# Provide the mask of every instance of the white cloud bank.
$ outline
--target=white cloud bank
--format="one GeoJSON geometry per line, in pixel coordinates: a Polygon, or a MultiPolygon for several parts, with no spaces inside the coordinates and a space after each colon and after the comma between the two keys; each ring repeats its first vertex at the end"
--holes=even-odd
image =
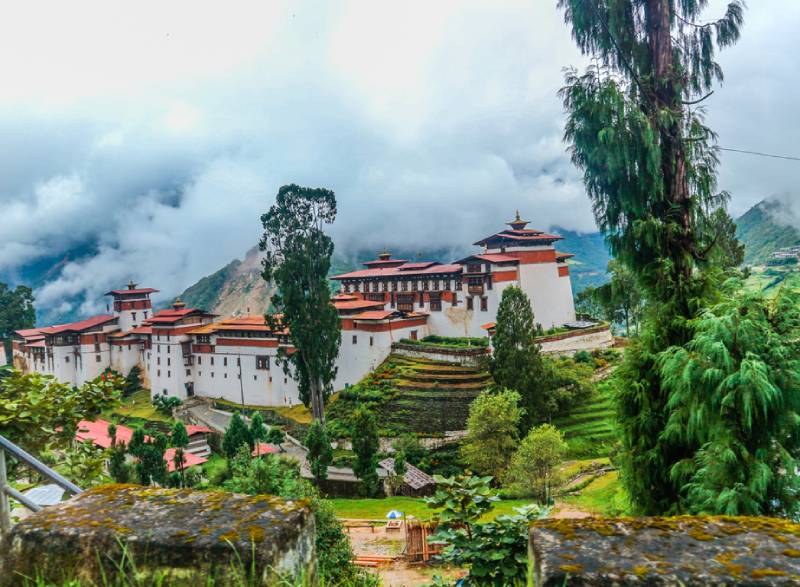
{"type": "MultiPolygon", "coordinates": [[[[0,272],[11,273],[30,261],[59,254],[81,243],[94,242],[99,253],[88,261],[66,262],[60,277],[37,292],[39,303],[56,307],[65,296],[82,298],[84,312],[101,309],[103,292],[130,279],[162,289],[166,298],[248,250],[260,237],[259,215],[269,207],[279,186],[289,182],[334,188],[339,200],[340,216],[333,230],[339,248],[456,246],[473,241],[498,227],[517,207],[537,226],[594,230],[590,207],[561,141],[563,114],[556,92],[562,82],[562,66],[582,64],[554,1],[413,2],[397,5],[373,2],[168,2],[51,4],[21,3],[0,24],[0,62],[4,91],[0,99],[0,272]]],[[[742,43],[721,56],[729,81],[709,102],[710,120],[728,146],[791,152],[799,125],[789,101],[797,86],[787,41],[800,22],[796,1],[776,0],[750,8],[742,43]]],[[[721,187],[734,193],[733,210],[739,212],[762,197],[794,188],[798,168],[725,154],[721,187]]]]}

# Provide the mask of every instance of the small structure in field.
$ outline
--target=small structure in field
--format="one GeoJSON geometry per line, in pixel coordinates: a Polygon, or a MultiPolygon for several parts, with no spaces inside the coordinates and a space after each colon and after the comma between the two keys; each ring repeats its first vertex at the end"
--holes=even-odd
{"type": "MultiPolygon", "coordinates": [[[[429,475],[418,468],[406,462],[404,471],[403,484],[400,490],[400,494],[410,497],[419,497],[431,495],[434,491],[435,487],[435,480],[429,475]]],[[[384,478],[394,473],[395,467],[395,462],[393,458],[388,458],[379,462],[379,476],[384,478]]]]}

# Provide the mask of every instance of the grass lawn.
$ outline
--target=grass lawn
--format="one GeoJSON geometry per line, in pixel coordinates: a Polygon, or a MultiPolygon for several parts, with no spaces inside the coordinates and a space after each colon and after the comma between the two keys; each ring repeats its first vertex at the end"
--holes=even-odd
{"type": "Polygon", "coordinates": [[[599,383],[591,398],[584,404],[575,408],[566,416],[556,419],[553,423],[563,434],[569,448],[568,453],[569,458],[585,458],[606,456],[617,437],[614,406],[612,396],[613,377],[599,383]]]}
{"type": "Polygon", "coordinates": [[[598,478],[581,491],[579,495],[564,497],[563,501],[595,514],[606,516],[620,516],[629,513],[630,505],[624,489],[621,484],[618,471],[613,471],[598,478]]]}
{"type": "MultiPolygon", "coordinates": [[[[422,520],[429,520],[436,511],[427,506],[421,498],[401,497],[380,499],[361,499],[339,498],[330,499],[339,518],[386,520],[386,514],[391,510],[399,510],[408,516],[411,515],[422,520]]],[[[493,519],[500,514],[514,514],[513,508],[530,504],[530,500],[513,499],[496,502],[494,509],[483,519],[493,519]]]]}
{"type": "Polygon", "coordinates": [[[561,466],[560,471],[565,481],[568,481],[574,478],[582,471],[590,469],[596,464],[605,466],[610,465],[610,459],[607,457],[599,457],[601,458],[576,460],[564,462],[561,466]]]}
{"type": "Polygon", "coordinates": [[[124,399],[119,406],[104,413],[104,417],[109,417],[114,414],[126,417],[138,418],[144,420],[161,422],[166,423],[172,423],[172,419],[157,411],[152,404],[149,390],[143,389],[124,399]]]}
{"type": "Polygon", "coordinates": [[[206,462],[201,465],[205,477],[209,480],[209,484],[212,486],[221,480],[226,476],[228,467],[227,460],[223,457],[217,454],[212,454],[206,462]]]}

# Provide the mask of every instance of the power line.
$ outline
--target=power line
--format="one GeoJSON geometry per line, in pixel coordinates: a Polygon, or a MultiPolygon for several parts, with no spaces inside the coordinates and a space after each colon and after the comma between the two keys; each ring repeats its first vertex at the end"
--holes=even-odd
{"type": "Polygon", "coordinates": [[[735,149],[730,148],[718,147],[719,150],[739,153],[759,156],[764,157],[796,161],[800,161],[800,157],[778,155],[754,151],[735,149]]]}

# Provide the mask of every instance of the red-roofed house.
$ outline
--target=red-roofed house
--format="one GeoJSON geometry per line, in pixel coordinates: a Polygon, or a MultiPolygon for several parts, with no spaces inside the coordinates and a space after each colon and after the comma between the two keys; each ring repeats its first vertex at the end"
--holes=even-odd
{"type": "MultiPolygon", "coordinates": [[[[109,422],[99,419],[95,421],[79,421],[76,439],[80,442],[90,441],[97,446],[106,449],[111,446],[112,440],[108,432],[109,422]]],[[[127,445],[131,440],[133,433],[132,429],[123,425],[117,425],[115,436],[116,443],[127,445]]],[[[186,450],[184,454],[184,467],[186,468],[204,463],[208,460],[206,456],[195,454],[186,450]]],[[[168,471],[172,472],[176,470],[175,456],[176,448],[167,448],[164,453],[164,459],[167,464],[168,471]]],[[[149,436],[145,436],[146,441],[150,440],[149,436]]]]}

